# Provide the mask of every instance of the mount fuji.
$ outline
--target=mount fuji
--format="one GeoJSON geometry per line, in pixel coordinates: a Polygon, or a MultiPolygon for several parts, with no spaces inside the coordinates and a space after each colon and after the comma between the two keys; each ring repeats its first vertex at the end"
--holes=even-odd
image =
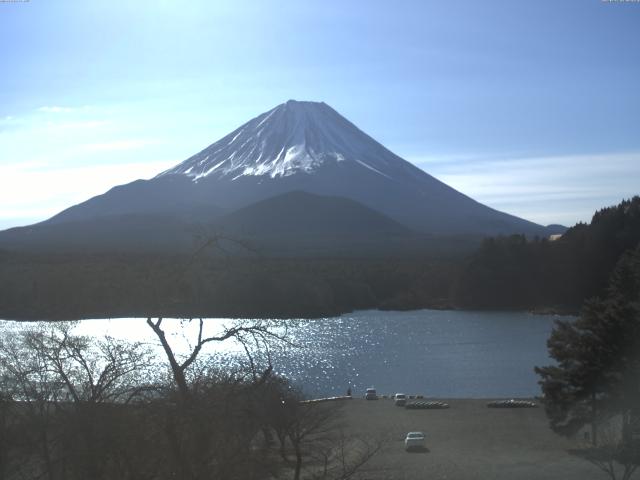
{"type": "Polygon", "coordinates": [[[256,117],[198,153],[149,180],[140,180],[113,188],[106,193],[69,208],[41,223],[0,232],[0,247],[99,244],[101,248],[125,249],[135,244],[139,247],[162,244],[163,249],[182,242],[185,247],[195,225],[246,235],[277,237],[286,230],[290,238],[301,235],[340,236],[352,239],[379,237],[474,235],[478,236],[518,233],[543,236],[552,233],[545,227],[488,207],[451,188],[395,154],[363,132],[325,103],[290,100],[256,117]]]}

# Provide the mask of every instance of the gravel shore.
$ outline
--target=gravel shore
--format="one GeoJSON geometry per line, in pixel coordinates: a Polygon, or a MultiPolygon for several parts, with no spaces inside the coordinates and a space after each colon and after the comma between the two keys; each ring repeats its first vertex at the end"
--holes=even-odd
{"type": "Polygon", "coordinates": [[[575,480],[602,479],[604,475],[591,464],[570,454],[567,450],[577,447],[576,443],[559,436],[550,431],[543,407],[518,409],[486,408],[487,400],[475,399],[437,399],[449,403],[450,409],[428,410],[410,410],[395,406],[390,398],[371,401],[355,399],[344,402],[344,417],[349,431],[365,438],[384,438],[386,442],[383,450],[367,466],[364,476],[371,479],[444,479],[451,480],[484,479],[507,480],[550,479],[575,480]],[[404,439],[407,432],[417,430],[426,433],[426,451],[409,453],[404,450],[404,439]]]}

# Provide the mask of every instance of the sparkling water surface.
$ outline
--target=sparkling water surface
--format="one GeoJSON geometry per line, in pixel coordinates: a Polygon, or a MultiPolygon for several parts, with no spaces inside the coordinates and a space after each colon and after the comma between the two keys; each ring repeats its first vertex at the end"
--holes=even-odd
{"type": "MultiPolygon", "coordinates": [[[[546,341],[557,317],[535,315],[522,312],[492,312],[421,310],[408,312],[386,311],[360,311],[332,318],[278,321],[276,330],[286,334],[291,344],[272,344],[269,350],[275,371],[288,377],[310,396],[342,395],[350,385],[354,395],[364,393],[365,388],[373,386],[381,393],[399,392],[449,398],[529,397],[541,394],[533,367],[552,363],[546,351],[546,341]]],[[[80,334],[100,337],[104,335],[151,344],[161,354],[157,340],[144,318],[124,319],[96,319],[77,322],[74,331],[80,334]]],[[[162,324],[176,350],[186,352],[197,336],[197,323],[166,318],[162,324]]],[[[221,358],[242,357],[243,351],[239,344],[228,341],[209,345],[202,354],[214,354],[221,358]]],[[[234,323],[231,319],[205,319],[205,334],[213,334],[234,323]]],[[[10,335],[17,330],[28,328],[30,324],[2,321],[0,327],[3,335],[10,335]]]]}

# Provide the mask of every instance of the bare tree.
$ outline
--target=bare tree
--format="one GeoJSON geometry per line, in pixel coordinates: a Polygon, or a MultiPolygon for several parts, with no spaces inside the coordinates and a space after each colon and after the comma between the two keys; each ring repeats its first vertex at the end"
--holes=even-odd
{"type": "MultiPolygon", "coordinates": [[[[180,359],[170,344],[162,327],[163,318],[153,319],[149,317],[147,323],[156,335],[164,351],[180,396],[183,401],[189,397],[189,386],[186,373],[196,360],[206,344],[214,342],[223,342],[230,339],[235,339],[242,344],[251,366],[252,373],[257,380],[256,367],[253,356],[248,346],[249,339],[257,345],[261,345],[268,349],[268,341],[279,341],[286,342],[286,334],[275,333],[268,322],[258,320],[251,323],[239,322],[232,326],[225,328],[223,332],[217,335],[204,336],[204,322],[202,318],[198,319],[198,329],[197,336],[190,352],[180,359]]],[[[267,376],[272,369],[269,356],[269,364],[260,376],[267,376]]]]}
{"type": "MultiPolygon", "coordinates": [[[[381,450],[386,442],[381,438],[371,439],[345,433],[343,418],[343,404],[335,401],[321,402],[301,401],[302,395],[294,389],[286,388],[281,391],[281,400],[271,413],[271,421],[280,441],[280,454],[285,462],[293,469],[293,479],[307,478],[317,480],[344,480],[352,478],[381,450]]],[[[280,386],[287,386],[286,381],[280,386]]]]}
{"type": "MultiPolygon", "coordinates": [[[[177,476],[187,479],[210,478],[214,471],[220,476],[238,475],[238,468],[246,468],[253,456],[249,454],[250,441],[264,422],[256,412],[255,391],[270,377],[272,369],[268,343],[286,341],[284,334],[277,333],[268,321],[239,321],[215,334],[205,335],[205,320],[187,320],[196,323],[195,338],[190,339],[188,352],[181,352],[170,342],[162,318],[148,318],[147,323],[158,339],[166,357],[175,389],[176,401],[167,403],[164,421],[164,430],[171,454],[172,468],[177,476]],[[207,344],[232,340],[239,342],[245,353],[248,364],[248,372],[242,372],[237,375],[217,375],[209,361],[210,357],[201,353],[207,344]],[[255,350],[266,352],[266,366],[256,359],[255,350]]],[[[243,475],[248,475],[248,470],[243,470],[243,475]]],[[[173,397],[170,391],[167,398],[173,397]]]]}
{"type": "Polygon", "coordinates": [[[46,356],[41,352],[31,350],[27,341],[27,333],[0,338],[0,367],[4,381],[6,395],[21,403],[19,421],[26,438],[22,445],[22,457],[30,459],[21,463],[35,477],[41,477],[53,480],[57,477],[54,470],[58,439],[53,427],[58,409],[58,402],[62,395],[62,382],[48,367],[46,356]]]}
{"type": "Polygon", "coordinates": [[[15,402],[7,390],[5,385],[3,379],[0,379],[0,480],[4,480],[8,477],[12,462],[12,451],[14,446],[11,439],[15,435],[13,418],[15,414],[14,409],[15,402]]]}
{"type": "Polygon", "coordinates": [[[620,435],[619,429],[612,423],[601,425],[598,446],[588,445],[582,448],[571,450],[571,453],[586,460],[595,466],[605,474],[612,480],[629,480],[633,475],[640,465],[640,441],[620,435]]]}
{"type": "MultiPolygon", "coordinates": [[[[22,455],[25,467],[23,471],[27,478],[103,478],[118,463],[126,463],[128,454],[124,448],[128,436],[122,434],[133,426],[135,409],[126,407],[149,390],[148,382],[152,364],[150,351],[139,344],[130,344],[109,338],[94,340],[72,334],[72,324],[60,323],[56,324],[42,324],[4,340],[0,353],[0,369],[13,399],[20,402],[15,410],[26,436],[22,455]]],[[[121,470],[120,478],[131,477],[121,470]]]]}
{"type": "Polygon", "coordinates": [[[38,352],[46,361],[46,368],[62,385],[65,397],[76,404],[85,403],[93,404],[111,402],[128,403],[146,391],[152,378],[154,358],[150,349],[140,342],[130,343],[107,337],[98,340],[84,336],[71,334],[73,323],[57,323],[45,330],[33,330],[25,334],[25,342],[30,351],[38,352]]]}
{"type": "Polygon", "coordinates": [[[316,456],[322,466],[320,471],[312,475],[313,480],[345,480],[353,478],[361,473],[366,464],[385,446],[386,442],[383,438],[365,439],[356,435],[346,435],[343,429],[340,429],[336,436],[329,442],[322,447],[317,449],[316,456]]]}
{"type": "Polygon", "coordinates": [[[301,475],[302,468],[305,455],[310,454],[314,445],[330,442],[334,431],[338,428],[337,421],[339,417],[339,405],[326,403],[304,404],[298,402],[294,405],[289,405],[290,412],[288,424],[286,428],[287,436],[292,446],[295,457],[294,470],[294,479],[299,480],[301,475]]]}

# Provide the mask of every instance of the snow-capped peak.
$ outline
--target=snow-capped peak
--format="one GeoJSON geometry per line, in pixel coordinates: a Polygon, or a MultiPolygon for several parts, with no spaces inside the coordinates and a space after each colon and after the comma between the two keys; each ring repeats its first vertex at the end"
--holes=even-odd
{"type": "Polygon", "coordinates": [[[243,176],[255,176],[282,177],[300,173],[310,173],[325,165],[348,161],[384,176],[389,176],[390,162],[403,161],[356,127],[325,103],[290,100],[256,117],[202,151],[158,176],[177,174],[187,175],[196,181],[208,176],[227,177],[233,180],[243,176]]]}

